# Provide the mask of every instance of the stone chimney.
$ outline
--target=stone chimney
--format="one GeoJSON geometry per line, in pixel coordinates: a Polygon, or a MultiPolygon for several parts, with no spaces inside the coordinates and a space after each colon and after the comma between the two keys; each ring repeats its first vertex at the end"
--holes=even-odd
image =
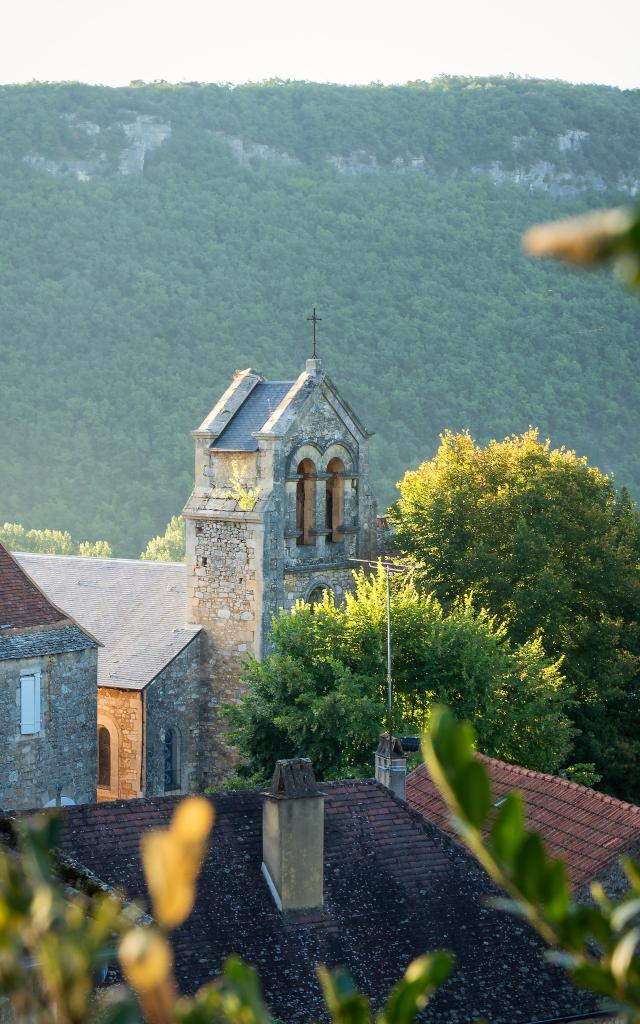
{"type": "Polygon", "coordinates": [[[284,912],[323,908],[324,820],[324,796],[319,792],[310,759],[304,757],[277,761],[270,791],[264,794],[263,813],[263,856],[262,871],[278,908],[284,912]]]}
{"type": "Polygon", "coordinates": [[[375,779],[402,800],[406,800],[406,756],[400,740],[396,737],[391,737],[391,745],[388,733],[381,733],[379,743],[375,756],[375,779]]]}

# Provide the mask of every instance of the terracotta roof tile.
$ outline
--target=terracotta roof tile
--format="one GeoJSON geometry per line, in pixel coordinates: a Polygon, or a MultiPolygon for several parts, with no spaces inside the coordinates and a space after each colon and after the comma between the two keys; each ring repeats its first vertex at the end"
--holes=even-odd
{"type": "MultiPolygon", "coordinates": [[[[541,833],[551,853],[565,858],[572,882],[578,887],[598,877],[613,860],[640,841],[640,808],[571,781],[509,764],[483,755],[477,755],[487,768],[497,798],[514,789],[520,790],[524,797],[528,827],[541,833]]],[[[428,820],[455,836],[447,809],[425,766],[421,764],[407,779],[407,801],[428,820]]]]}
{"type": "Polygon", "coordinates": [[[0,542],[0,660],[8,660],[74,651],[97,645],[95,638],[80,627],[69,615],[54,604],[8,550],[0,542]]]}
{"type": "Polygon", "coordinates": [[[61,623],[66,618],[65,614],[50,601],[5,547],[0,542],[0,629],[20,629],[61,623]]]}

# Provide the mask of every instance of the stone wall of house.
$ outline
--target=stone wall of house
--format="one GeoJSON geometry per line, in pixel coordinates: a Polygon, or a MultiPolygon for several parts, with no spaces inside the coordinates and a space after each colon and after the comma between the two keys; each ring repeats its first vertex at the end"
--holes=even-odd
{"type": "Polygon", "coordinates": [[[101,686],[98,691],[98,725],[104,724],[110,730],[112,757],[111,786],[107,789],[98,786],[97,800],[127,799],[141,796],[143,737],[143,692],[101,686]]]}
{"type": "Polygon", "coordinates": [[[200,637],[198,636],[180,653],[146,689],[145,731],[146,735],[146,796],[159,796],[165,794],[165,737],[168,729],[177,730],[177,786],[172,792],[200,792],[209,781],[208,767],[206,763],[207,735],[206,725],[211,713],[212,696],[210,689],[201,685],[200,656],[200,637]]]}
{"type": "Polygon", "coordinates": [[[94,801],[96,796],[96,736],[97,648],[91,647],[83,650],[39,657],[0,661],[0,807],[6,810],[42,807],[58,798],[65,797],[77,803],[94,801]],[[40,732],[22,736],[20,729],[20,677],[40,673],[40,732]]]}

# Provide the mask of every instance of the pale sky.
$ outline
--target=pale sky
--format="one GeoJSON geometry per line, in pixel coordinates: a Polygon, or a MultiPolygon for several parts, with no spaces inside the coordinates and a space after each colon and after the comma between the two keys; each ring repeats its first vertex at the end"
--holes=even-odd
{"type": "Polygon", "coordinates": [[[185,0],[0,0],[0,82],[75,80],[112,85],[127,85],[132,79],[239,83],[274,77],[348,83],[398,83],[445,74],[476,75],[514,74],[640,88],[640,0],[376,0],[185,0]]]}

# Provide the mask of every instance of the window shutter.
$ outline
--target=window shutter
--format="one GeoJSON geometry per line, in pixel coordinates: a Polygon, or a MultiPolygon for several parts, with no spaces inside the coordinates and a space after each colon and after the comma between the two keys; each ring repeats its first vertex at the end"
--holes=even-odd
{"type": "Polygon", "coordinates": [[[20,705],[21,711],[20,726],[21,734],[33,734],[39,732],[41,727],[40,716],[40,674],[20,677],[20,705]]]}
{"type": "Polygon", "coordinates": [[[40,684],[40,673],[34,675],[34,731],[39,733],[41,729],[41,707],[40,684]]]}

